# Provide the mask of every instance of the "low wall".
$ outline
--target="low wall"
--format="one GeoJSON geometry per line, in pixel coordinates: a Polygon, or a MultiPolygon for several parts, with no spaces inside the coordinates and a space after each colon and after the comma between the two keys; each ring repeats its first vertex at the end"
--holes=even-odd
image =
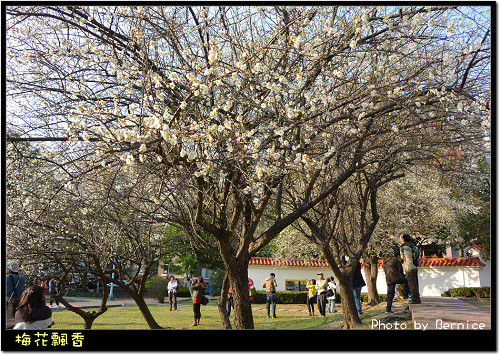
{"type": "MultiPolygon", "coordinates": [[[[419,267],[418,273],[420,294],[423,296],[439,296],[450,288],[491,286],[490,266],[488,262],[485,266],[453,266],[419,267]]],[[[334,275],[332,269],[326,266],[320,267],[290,266],[268,265],[249,265],[248,273],[250,278],[254,281],[255,287],[259,290],[265,290],[262,286],[263,281],[272,272],[276,274],[277,288],[278,291],[285,291],[285,285],[286,281],[300,281],[313,278],[318,280],[317,273],[322,272],[325,278],[334,275]]],[[[387,288],[383,268],[378,267],[377,289],[379,294],[386,294],[387,288]]],[[[367,292],[367,286],[362,288],[362,292],[367,292]]]]}

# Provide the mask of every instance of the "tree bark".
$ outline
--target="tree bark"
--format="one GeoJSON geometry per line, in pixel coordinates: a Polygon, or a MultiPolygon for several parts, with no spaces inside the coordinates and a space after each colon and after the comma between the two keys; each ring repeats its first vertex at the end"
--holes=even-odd
{"type": "Polygon", "coordinates": [[[144,272],[138,289],[134,284],[132,280],[136,277],[134,276],[128,286],[122,282],[104,275],[106,282],[112,282],[119,287],[127,292],[128,295],[134,300],[143,316],[150,329],[165,329],[157,323],[147,305],[144,299],[144,294],[146,279],[146,275],[148,275],[152,263],[144,267],[144,272]]]}
{"type": "Polygon", "coordinates": [[[218,240],[226,274],[233,294],[234,312],[233,324],[236,329],[254,329],[253,317],[248,288],[248,259],[240,255],[235,257],[235,253],[231,245],[228,241],[230,238],[221,236],[218,240]]]}
{"type": "Polygon", "coordinates": [[[227,310],[227,298],[229,287],[229,280],[227,274],[224,277],[221,290],[221,294],[217,301],[218,308],[223,328],[226,329],[232,329],[229,316],[227,310]]]}
{"type": "Polygon", "coordinates": [[[84,329],[91,329],[92,325],[96,318],[102,314],[107,311],[106,302],[108,297],[104,297],[99,308],[97,311],[89,312],[83,310],[83,309],[73,306],[69,303],[60,295],[58,295],[58,299],[66,308],[66,309],[79,315],[83,319],[84,323],[84,329]]]}
{"type": "Polygon", "coordinates": [[[234,325],[236,329],[254,329],[254,323],[248,288],[248,262],[244,265],[240,265],[235,269],[227,272],[233,295],[234,309],[234,325]]]}
{"type": "Polygon", "coordinates": [[[148,325],[150,329],[163,329],[156,321],[152,315],[143,297],[141,296],[135,296],[133,298],[142,314],[148,325]]]}
{"type": "Polygon", "coordinates": [[[340,289],[342,311],[344,322],[343,329],[350,329],[357,325],[362,324],[361,320],[358,315],[355,303],[353,288],[352,277],[353,279],[353,273],[348,273],[342,272],[342,275],[336,275],[339,281],[340,289]]]}
{"type": "Polygon", "coordinates": [[[372,307],[380,303],[380,298],[376,287],[378,272],[378,257],[369,256],[364,259],[364,270],[368,291],[368,302],[372,307]]]}

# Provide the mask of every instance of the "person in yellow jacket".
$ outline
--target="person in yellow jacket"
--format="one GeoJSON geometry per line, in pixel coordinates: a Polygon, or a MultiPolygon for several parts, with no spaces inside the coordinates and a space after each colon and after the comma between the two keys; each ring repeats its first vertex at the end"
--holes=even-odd
{"type": "Polygon", "coordinates": [[[306,301],[307,306],[308,310],[308,316],[314,316],[314,304],[316,301],[316,281],[317,280],[313,279],[309,281],[307,281],[306,288],[308,289],[308,293],[306,301]]]}

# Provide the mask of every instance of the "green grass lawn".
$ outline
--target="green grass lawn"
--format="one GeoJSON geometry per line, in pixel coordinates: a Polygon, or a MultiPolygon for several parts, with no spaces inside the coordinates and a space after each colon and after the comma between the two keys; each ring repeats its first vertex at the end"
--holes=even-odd
{"type": "MultiPolygon", "coordinates": [[[[338,313],[328,314],[323,318],[307,316],[306,305],[277,305],[277,318],[267,318],[265,305],[252,305],[255,329],[320,329],[332,321],[342,321],[342,316],[338,313]]],[[[191,304],[186,304],[178,306],[178,312],[170,311],[168,306],[156,305],[150,305],[149,307],[153,316],[161,327],[177,329],[222,329],[221,322],[217,307],[213,305],[202,306],[201,312],[202,316],[198,327],[191,327],[193,320],[193,313],[191,304]]],[[[92,329],[149,329],[142,315],[136,306],[125,307],[111,307],[102,315],[95,320],[92,329]]],[[[82,318],[70,311],[53,312],[54,326],[50,329],[83,329],[83,323],[82,318]]]]}
{"type": "Polygon", "coordinates": [[[488,298],[479,298],[481,299],[475,298],[459,298],[459,299],[477,307],[481,309],[489,311],[490,309],[490,299],[488,298]]]}
{"type": "MultiPolygon", "coordinates": [[[[269,330],[276,329],[288,330],[323,329],[340,329],[343,323],[340,305],[336,305],[337,313],[326,313],[326,317],[309,316],[306,305],[298,304],[278,304],[276,308],[277,318],[267,318],[266,304],[253,304],[252,306],[255,329],[269,330]]],[[[192,305],[188,299],[179,302],[178,312],[170,311],[167,304],[150,305],[149,308],[155,320],[164,328],[181,329],[222,329],[221,322],[217,306],[212,302],[201,308],[201,316],[200,326],[192,327],[193,317],[192,305]]],[[[129,306],[125,307],[111,307],[102,315],[95,320],[92,329],[149,329],[142,315],[136,306],[129,306]]],[[[82,318],[70,311],[58,311],[52,313],[55,324],[51,329],[83,329],[83,323],[82,318]]],[[[373,307],[363,304],[364,313],[361,317],[363,324],[356,328],[368,330],[372,319],[384,317],[385,302],[373,307]]],[[[404,305],[401,301],[395,304],[397,310],[404,308],[404,305]]],[[[411,313],[407,312],[407,321],[411,324],[411,313]]],[[[94,309],[86,309],[87,312],[94,309]]]]}

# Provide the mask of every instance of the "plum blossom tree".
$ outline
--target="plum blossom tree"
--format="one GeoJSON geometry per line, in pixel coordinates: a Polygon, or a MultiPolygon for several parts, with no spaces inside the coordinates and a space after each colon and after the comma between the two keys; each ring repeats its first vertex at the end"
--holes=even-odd
{"type": "Polygon", "coordinates": [[[276,235],[335,192],[357,172],[369,172],[381,161],[391,166],[383,171],[390,175],[407,165],[434,157],[437,150],[476,140],[481,134],[480,110],[489,81],[490,40],[488,9],[445,6],[304,7],[76,6],[7,6],[7,87],[10,123],[23,130],[23,139],[62,141],[64,149],[74,149],[73,158],[66,161],[56,148],[53,155],[64,166],[79,166],[70,179],[77,179],[87,171],[106,170],[114,156],[129,165],[141,165],[153,173],[160,172],[179,189],[175,196],[191,209],[171,212],[187,215],[195,236],[203,229],[215,242],[235,296],[235,327],[254,328],[246,284],[248,259],[271,241],[276,235]]]}
{"type": "Polygon", "coordinates": [[[7,171],[9,186],[7,197],[8,206],[6,222],[8,235],[6,252],[9,258],[20,260],[25,272],[36,274],[44,270],[59,279],[58,298],[67,308],[83,318],[86,329],[90,329],[96,318],[105,312],[109,293],[108,284],[112,283],[121,288],[136,302],[149,328],[162,328],[153,317],[144,299],[145,283],[152,265],[160,259],[172,253],[181,251],[180,239],[163,233],[166,224],[150,218],[153,211],[158,208],[154,201],[157,189],[161,189],[161,183],[153,184],[150,177],[145,184],[140,172],[131,173],[132,166],[122,170],[123,162],[119,161],[104,174],[87,172],[82,178],[64,183],[60,167],[47,160],[40,160],[39,151],[25,148],[26,143],[9,143],[7,171]],[[69,281],[83,281],[90,272],[102,286],[102,300],[98,310],[89,312],[72,305],[63,297],[69,281]],[[81,276],[75,279],[74,274],[81,276]]]}

